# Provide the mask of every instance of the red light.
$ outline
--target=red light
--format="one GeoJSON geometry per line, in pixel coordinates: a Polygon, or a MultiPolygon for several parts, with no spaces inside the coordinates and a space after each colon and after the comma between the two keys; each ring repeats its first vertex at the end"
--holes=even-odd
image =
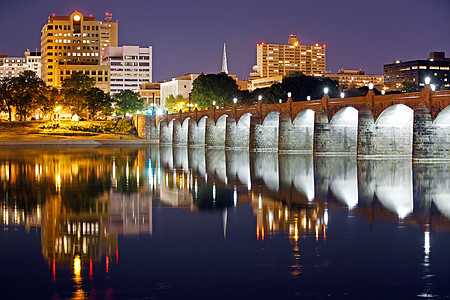
{"type": "Polygon", "coordinates": [[[118,22],[118,20],[115,21],[118,22]]]}
{"type": "Polygon", "coordinates": [[[55,17],[55,13],[53,13],[52,16],[55,17]]]}
{"type": "Polygon", "coordinates": [[[109,273],[109,257],[107,252],[106,257],[106,273],[109,273]]]}
{"type": "Polygon", "coordinates": [[[78,12],[76,9],[75,12],[78,12]]]}
{"type": "Polygon", "coordinates": [[[116,249],[116,265],[118,262],[119,258],[118,253],[118,249],[116,249]]]}
{"type": "Polygon", "coordinates": [[[265,42],[260,43],[263,45],[265,45],[265,42]]]}
{"type": "Polygon", "coordinates": [[[326,47],[325,43],[323,46],[324,47],[326,47]]]}
{"type": "Polygon", "coordinates": [[[90,14],[89,17],[92,17],[92,14],[90,14]]]}
{"type": "Polygon", "coordinates": [[[91,281],[93,278],[93,266],[92,259],[90,259],[89,273],[91,281]]]}

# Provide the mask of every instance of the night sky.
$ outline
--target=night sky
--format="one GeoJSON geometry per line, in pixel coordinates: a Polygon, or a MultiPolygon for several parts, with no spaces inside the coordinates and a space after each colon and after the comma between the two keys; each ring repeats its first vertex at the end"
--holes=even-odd
{"type": "Polygon", "coordinates": [[[449,36],[450,22],[450,0],[381,0],[375,1],[353,0],[329,0],[315,1],[293,0],[158,0],[112,0],[104,1],[82,0],[77,1],[45,0],[0,0],[0,52],[13,56],[22,56],[25,49],[40,49],[40,30],[52,13],[59,15],[69,15],[76,9],[86,15],[92,14],[98,19],[103,19],[106,11],[112,12],[114,20],[119,20],[119,45],[153,46],[153,80],[169,80],[187,73],[218,73],[221,69],[223,42],[227,44],[228,69],[230,74],[236,74],[240,80],[246,78],[256,62],[256,43],[267,42],[287,44],[288,35],[292,33],[297,35],[302,44],[327,44],[327,70],[335,73],[339,67],[349,69],[360,68],[366,70],[366,74],[381,74],[383,65],[398,59],[406,60],[427,59],[430,51],[445,51],[450,58],[450,40],[449,36]]]}

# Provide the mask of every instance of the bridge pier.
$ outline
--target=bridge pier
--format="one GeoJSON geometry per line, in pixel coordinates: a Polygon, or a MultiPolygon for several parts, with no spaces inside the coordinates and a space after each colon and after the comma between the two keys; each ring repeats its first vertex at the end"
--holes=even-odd
{"type": "Polygon", "coordinates": [[[163,145],[172,145],[173,141],[173,125],[174,121],[173,120],[171,121],[167,124],[167,119],[165,119],[160,122],[159,121],[160,127],[160,136],[159,134],[160,140],[160,144],[163,145]]]}
{"type": "Polygon", "coordinates": [[[432,120],[430,112],[426,105],[423,103],[415,107],[414,113],[413,136],[413,159],[415,160],[450,159],[450,106],[445,107],[433,122],[432,120]]]}
{"type": "Polygon", "coordinates": [[[187,139],[187,143],[189,147],[205,147],[205,136],[206,118],[201,118],[198,123],[193,119],[189,119],[188,122],[188,129],[187,127],[188,134],[187,139]]]}
{"type": "Polygon", "coordinates": [[[183,123],[182,123],[177,119],[176,118],[173,122],[173,145],[176,146],[187,146],[188,136],[188,126],[190,118],[189,119],[185,119],[183,123]]]}
{"type": "Polygon", "coordinates": [[[368,107],[360,109],[358,119],[358,145],[357,152],[358,158],[375,158],[398,157],[410,157],[412,152],[412,110],[404,105],[394,105],[386,109],[378,118],[375,123],[372,112],[368,107]]]}
{"type": "Polygon", "coordinates": [[[160,127],[160,122],[154,117],[150,117],[147,128],[148,130],[148,139],[149,139],[151,143],[157,144],[159,143],[160,127]]]}
{"type": "Polygon", "coordinates": [[[281,114],[279,117],[279,135],[278,146],[279,152],[294,153],[313,153],[314,113],[312,110],[304,110],[298,114],[293,123],[289,114],[281,114]]]}
{"type": "Polygon", "coordinates": [[[259,116],[251,116],[250,121],[249,150],[255,152],[278,152],[278,131],[279,117],[277,112],[271,112],[264,120],[259,116]]]}
{"type": "Polygon", "coordinates": [[[215,122],[214,118],[207,118],[205,126],[205,143],[207,148],[225,148],[226,125],[227,119],[227,115],[223,115],[215,122]]]}
{"type": "Polygon", "coordinates": [[[324,110],[317,111],[315,114],[314,129],[314,155],[349,155],[356,154],[357,134],[357,110],[351,107],[345,107],[336,113],[330,122],[328,120],[328,116],[324,110]]]}
{"type": "Polygon", "coordinates": [[[249,149],[250,122],[251,115],[248,113],[242,116],[237,122],[234,116],[231,116],[226,119],[226,126],[225,147],[227,149],[249,149]]]}

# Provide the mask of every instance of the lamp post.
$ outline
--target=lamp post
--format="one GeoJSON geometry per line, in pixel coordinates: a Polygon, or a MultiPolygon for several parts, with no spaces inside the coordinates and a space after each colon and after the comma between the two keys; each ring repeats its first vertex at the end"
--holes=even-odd
{"type": "Polygon", "coordinates": [[[326,86],[324,89],[324,94],[328,94],[329,90],[326,86]]]}
{"type": "Polygon", "coordinates": [[[258,97],[258,101],[261,101],[262,99],[262,95],[259,95],[258,97]]]}
{"type": "Polygon", "coordinates": [[[374,86],[374,85],[371,81],[368,85],[369,90],[373,90],[374,86]]]}
{"type": "Polygon", "coordinates": [[[237,104],[238,99],[237,98],[233,98],[233,103],[236,104],[237,104]]]}
{"type": "Polygon", "coordinates": [[[385,90],[383,90],[385,89],[381,90],[381,94],[384,95],[385,95],[385,90]]]}
{"type": "Polygon", "coordinates": [[[425,80],[425,84],[428,85],[430,84],[431,80],[431,78],[430,77],[426,77],[425,80]]]}
{"type": "Polygon", "coordinates": [[[311,96],[307,96],[306,100],[307,98],[307,101],[309,101],[311,100],[311,96]]]}
{"type": "Polygon", "coordinates": [[[345,97],[345,93],[343,92],[341,92],[340,95],[341,98],[344,98],[345,97]]]}

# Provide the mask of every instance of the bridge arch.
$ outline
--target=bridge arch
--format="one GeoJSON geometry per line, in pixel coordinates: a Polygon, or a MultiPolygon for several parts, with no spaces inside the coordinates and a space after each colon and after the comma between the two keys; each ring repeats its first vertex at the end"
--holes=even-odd
{"type": "Polygon", "coordinates": [[[248,149],[249,147],[250,125],[251,113],[244,113],[238,120],[233,116],[229,116],[226,120],[225,148],[234,149],[248,149]]]}
{"type": "Polygon", "coordinates": [[[173,124],[174,124],[173,120],[172,120],[167,123],[167,119],[161,120],[158,124],[160,128],[160,143],[163,145],[172,145],[173,141],[173,124]]]}
{"type": "Polygon", "coordinates": [[[413,159],[418,160],[441,159],[450,159],[450,106],[445,107],[436,117],[433,122],[429,108],[423,103],[415,107],[414,114],[413,137],[413,159]]]}
{"type": "Polygon", "coordinates": [[[260,116],[251,116],[250,129],[249,146],[251,151],[260,151],[264,152],[271,151],[278,151],[278,142],[279,120],[279,112],[273,111],[266,115],[266,117],[262,121],[260,116]]]}
{"type": "Polygon", "coordinates": [[[188,127],[187,143],[189,147],[205,147],[206,122],[207,118],[205,115],[198,120],[198,122],[194,119],[189,119],[188,122],[189,122],[188,127]]]}
{"type": "Polygon", "coordinates": [[[323,109],[315,113],[314,133],[314,153],[318,155],[330,154],[337,155],[346,155],[356,153],[357,143],[358,112],[354,107],[348,106],[341,109],[334,114],[330,122],[329,123],[327,114],[323,109]]]}
{"type": "Polygon", "coordinates": [[[367,108],[360,111],[358,129],[358,157],[363,158],[377,158],[408,156],[412,155],[413,131],[413,112],[411,108],[402,104],[396,104],[387,108],[380,114],[374,123],[373,112],[367,108]]]}
{"type": "Polygon", "coordinates": [[[314,118],[315,112],[310,109],[306,109],[299,112],[292,122],[292,117],[289,113],[285,112],[279,115],[279,125],[278,148],[280,153],[312,153],[313,151],[314,118]]]}
{"type": "Polygon", "coordinates": [[[225,140],[226,126],[228,115],[222,114],[215,122],[214,118],[209,118],[205,116],[201,118],[205,118],[205,143],[207,148],[225,148],[225,140]]]}
{"type": "Polygon", "coordinates": [[[183,121],[182,124],[179,119],[174,119],[173,122],[173,145],[176,146],[187,146],[188,138],[188,129],[190,117],[186,117],[183,121]]]}

